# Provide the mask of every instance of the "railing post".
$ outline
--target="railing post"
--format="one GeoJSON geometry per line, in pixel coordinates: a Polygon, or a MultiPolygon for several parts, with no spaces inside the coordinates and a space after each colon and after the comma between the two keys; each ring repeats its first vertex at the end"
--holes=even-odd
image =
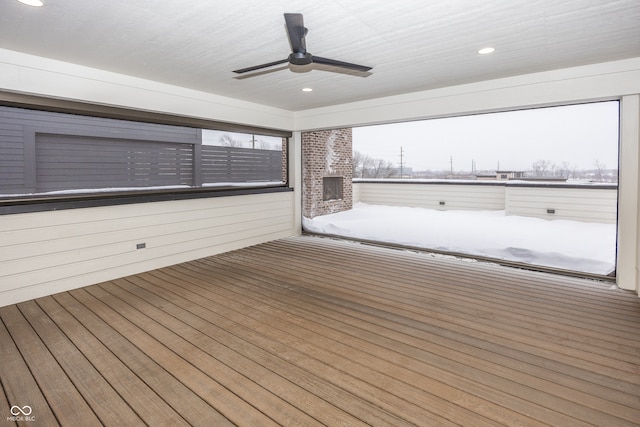
{"type": "Polygon", "coordinates": [[[203,185],[202,162],[202,144],[196,143],[192,145],[193,169],[192,186],[196,187],[200,187],[203,185]]]}
{"type": "Polygon", "coordinates": [[[23,165],[24,189],[24,193],[37,192],[37,175],[36,170],[37,166],[36,151],[36,135],[35,128],[28,126],[24,126],[23,131],[23,155],[24,161],[23,165]]]}

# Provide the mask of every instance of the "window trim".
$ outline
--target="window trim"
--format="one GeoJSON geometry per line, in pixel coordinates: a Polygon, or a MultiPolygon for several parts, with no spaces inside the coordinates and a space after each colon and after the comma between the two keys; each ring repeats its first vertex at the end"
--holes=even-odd
{"type": "Polygon", "coordinates": [[[295,190],[286,184],[270,186],[256,186],[230,187],[202,188],[175,189],[165,190],[140,190],[102,193],[71,194],[44,196],[40,195],[15,197],[0,201],[0,215],[62,210],[71,209],[122,205],[154,202],[187,200],[194,199],[224,197],[287,192],[291,192],[295,190]]]}

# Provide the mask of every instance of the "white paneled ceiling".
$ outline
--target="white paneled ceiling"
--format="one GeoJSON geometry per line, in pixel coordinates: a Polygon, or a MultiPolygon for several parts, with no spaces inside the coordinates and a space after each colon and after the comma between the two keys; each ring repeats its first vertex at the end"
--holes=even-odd
{"type": "Polygon", "coordinates": [[[0,0],[0,48],[32,54],[295,111],[305,109],[484,80],[640,56],[640,0],[397,0],[393,1],[347,0],[202,0],[198,2],[143,0],[44,0],[44,7],[33,8],[12,0],[0,0]],[[284,59],[290,52],[283,16],[285,12],[303,13],[308,33],[306,41],[308,51],[319,56],[372,66],[372,75],[364,77],[329,71],[322,67],[277,66],[246,78],[239,78],[232,70],[284,59]],[[486,46],[495,47],[495,53],[485,56],[478,55],[476,50],[486,46]],[[313,92],[301,92],[302,87],[313,87],[313,92]]]}

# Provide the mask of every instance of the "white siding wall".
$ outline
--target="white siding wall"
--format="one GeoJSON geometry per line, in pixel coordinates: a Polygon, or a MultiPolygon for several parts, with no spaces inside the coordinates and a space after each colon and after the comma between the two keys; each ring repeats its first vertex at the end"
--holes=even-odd
{"type": "Polygon", "coordinates": [[[421,184],[415,183],[354,183],[354,187],[358,187],[359,199],[362,203],[418,207],[447,210],[453,209],[464,210],[504,210],[504,187],[500,185],[460,185],[425,183],[421,184]],[[444,201],[444,205],[439,204],[444,201]]]}
{"type": "Polygon", "coordinates": [[[545,219],[558,219],[615,224],[617,219],[617,190],[611,189],[585,188],[587,189],[542,187],[523,187],[507,186],[505,194],[506,200],[506,214],[511,215],[516,215],[537,217],[545,219]],[[548,209],[556,210],[553,214],[547,213],[548,209]]]}
{"type": "Polygon", "coordinates": [[[173,201],[9,215],[1,216],[0,239],[0,306],[26,300],[214,254],[295,234],[293,219],[294,192],[276,193],[173,201]],[[136,249],[136,243],[146,243],[146,249],[136,249]]]}
{"type": "Polygon", "coordinates": [[[506,215],[516,215],[536,217],[547,219],[562,219],[589,222],[616,223],[617,215],[617,190],[605,188],[561,188],[533,186],[516,186],[505,184],[495,185],[414,183],[412,184],[355,182],[354,187],[354,194],[358,194],[358,200],[364,203],[375,204],[418,207],[446,210],[452,209],[469,210],[505,210],[506,215]],[[548,214],[546,209],[555,209],[555,214],[548,214]],[[444,205],[439,204],[443,201],[444,205]]]}

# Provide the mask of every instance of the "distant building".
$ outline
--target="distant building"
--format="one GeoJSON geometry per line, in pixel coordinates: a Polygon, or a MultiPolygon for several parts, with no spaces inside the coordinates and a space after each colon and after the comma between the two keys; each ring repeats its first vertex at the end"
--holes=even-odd
{"type": "Polygon", "coordinates": [[[525,179],[525,172],[521,171],[497,171],[493,174],[477,174],[475,179],[484,180],[497,180],[501,181],[517,179],[525,179]]]}
{"type": "Polygon", "coordinates": [[[478,180],[506,181],[513,180],[535,181],[554,182],[566,182],[567,179],[563,177],[527,177],[524,171],[497,171],[493,174],[476,174],[475,177],[478,180]]]}
{"type": "Polygon", "coordinates": [[[413,167],[402,166],[402,170],[400,167],[395,167],[392,169],[393,173],[393,177],[403,178],[406,177],[412,177],[414,173],[413,171],[413,167]]]}

